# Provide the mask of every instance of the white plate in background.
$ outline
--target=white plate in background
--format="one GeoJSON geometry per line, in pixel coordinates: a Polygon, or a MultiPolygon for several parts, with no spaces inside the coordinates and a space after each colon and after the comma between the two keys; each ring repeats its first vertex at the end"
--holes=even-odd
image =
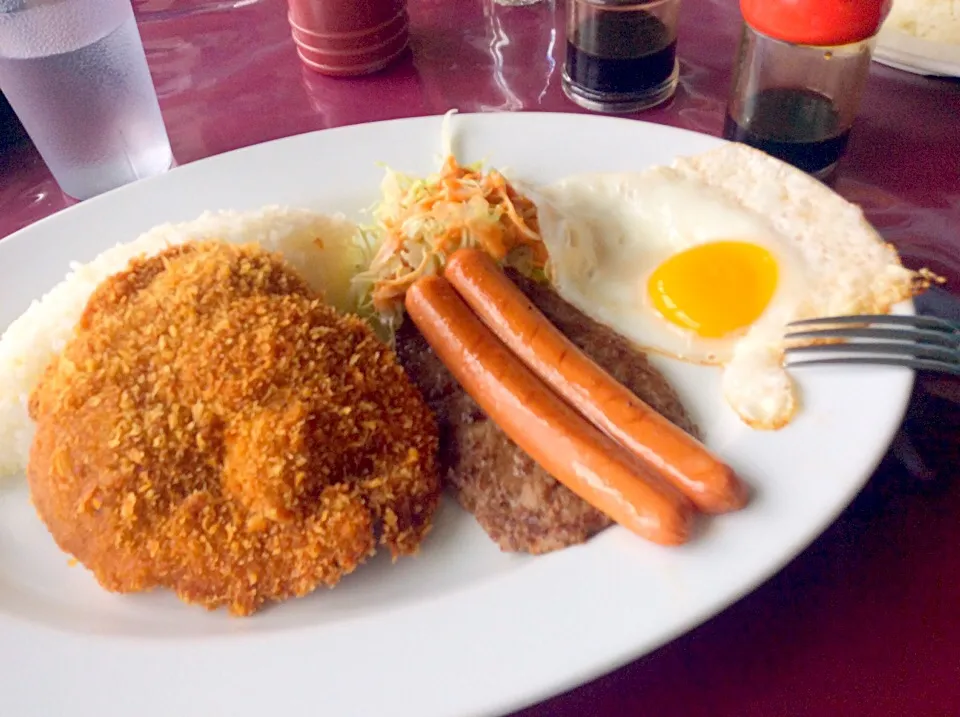
{"type": "Polygon", "coordinates": [[[928,41],[911,35],[894,28],[885,26],[878,35],[874,58],[878,62],[904,71],[927,76],[948,77],[960,78],[960,45],[928,41]]]}

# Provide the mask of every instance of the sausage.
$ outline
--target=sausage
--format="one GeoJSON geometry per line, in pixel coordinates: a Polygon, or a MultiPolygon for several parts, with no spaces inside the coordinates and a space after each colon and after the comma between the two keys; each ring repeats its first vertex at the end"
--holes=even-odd
{"type": "Polygon", "coordinates": [[[730,467],[708,450],[702,443],[651,408],[588,357],[550,322],[503,272],[490,256],[479,250],[463,249],[454,253],[447,262],[444,275],[483,322],[523,363],[594,425],[620,443],[677,487],[703,512],[716,514],[741,509],[748,500],[747,486],[730,467]]]}
{"type": "Polygon", "coordinates": [[[557,480],[618,523],[645,538],[664,545],[679,545],[689,539],[695,509],[679,491],[653,474],[623,448],[580,416],[516,358],[482,323],[443,276],[422,276],[407,290],[405,301],[407,312],[433,350],[467,392],[508,437],[557,480]]]}

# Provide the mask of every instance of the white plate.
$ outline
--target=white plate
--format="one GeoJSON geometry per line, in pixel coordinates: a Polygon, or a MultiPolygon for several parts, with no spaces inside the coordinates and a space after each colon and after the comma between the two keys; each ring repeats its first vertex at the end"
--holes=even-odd
{"type": "Polygon", "coordinates": [[[960,77],[960,45],[928,41],[911,35],[889,26],[884,26],[878,35],[874,58],[878,62],[904,71],[927,76],[952,77],[960,77]]]}
{"type": "MultiPolygon", "coordinates": [[[[912,384],[912,373],[897,369],[821,370],[800,375],[804,409],[789,427],[777,433],[754,432],[742,425],[722,403],[715,370],[663,362],[713,446],[756,487],[757,496],[743,512],[704,522],[700,537],[680,549],[653,546],[618,528],[606,531],[586,545],[538,558],[502,555],[467,514],[445,501],[421,556],[395,564],[378,558],[336,587],[241,620],[182,604],[167,593],[123,597],[102,592],[82,567],[70,568],[32,511],[22,481],[0,487],[0,714],[22,717],[76,714],[125,717],[254,716],[304,713],[342,717],[466,717],[506,712],[584,682],[642,655],[694,627],[760,584],[813,540],[852,499],[877,465],[902,419],[912,384]]],[[[190,219],[206,209],[251,209],[273,202],[355,212],[374,200],[382,173],[375,161],[417,173],[436,168],[441,120],[431,117],[350,127],[279,140],[201,161],[75,206],[0,242],[0,327],[63,276],[69,259],[83,260],[162,221],[190,219]]],[[[526,180],[547,181],[585,170],[634,170],[714,147],[720,140],[668,127],[595,116],[525,113],[463,116],[457,119],[460,158],[484,158],[526,180]]]]}

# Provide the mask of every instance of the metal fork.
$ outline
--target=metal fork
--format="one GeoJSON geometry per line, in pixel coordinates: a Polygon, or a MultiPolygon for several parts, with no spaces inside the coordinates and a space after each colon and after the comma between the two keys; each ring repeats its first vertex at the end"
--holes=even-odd
{"type": "Polygon", "coordinates": [[[932,316],[878,315],[864,315],[819,318],[789,323],[786,339],[804,344],[787,347],[787,364],[788,368],[834,364],[858,364],[889,365],[960,376],[960,323],[932,316]],[[808,343],[817,340],[830,340],[830,343],[808,343]]]}

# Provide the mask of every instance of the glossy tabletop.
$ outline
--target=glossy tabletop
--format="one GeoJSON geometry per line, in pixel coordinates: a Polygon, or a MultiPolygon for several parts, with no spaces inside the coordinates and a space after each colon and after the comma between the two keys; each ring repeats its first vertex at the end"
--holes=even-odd
{"type": "MultiPolygon", "coordinates": [[[[960,391],[956,382],[920,377],[904,430],[862,495],[823,536],[772,580],[713,620],[646,657],[606,677],[523,712],[523,717],[613,717],[645,715],[730,717],[828,715],[960,715],[960,447],[960,391]]],[[[559,90],[563,55],[562,6],[545,2],[522,8],[501,7],[490,0],[410,0],[412,47],[402,60],[377,75],[348,79],[325,78],[301,67],[289,31],[284,0],[133,0],[176,159],[181,164],[254,143],[328,127],[448,111],[579,111],[559,90]]],[[[947,290],[955,293],[960,279],[960,81],[919,77],[874,64],[863,105],[835,188],[860,206],[911,267],[927,266],[948,278],[947,290]]],[[[673,101],[636,117],[717,135],[721,129],[740,20],[736,0],[683,0],[679,43],[680,85],[673,101]]],[[[0,238],[69,204],[32,147],[28,143],[0,153],[0,238]]],[[[934,292],[921,308],[960,318],[960,304],[946,292],[934,292]]]]}

